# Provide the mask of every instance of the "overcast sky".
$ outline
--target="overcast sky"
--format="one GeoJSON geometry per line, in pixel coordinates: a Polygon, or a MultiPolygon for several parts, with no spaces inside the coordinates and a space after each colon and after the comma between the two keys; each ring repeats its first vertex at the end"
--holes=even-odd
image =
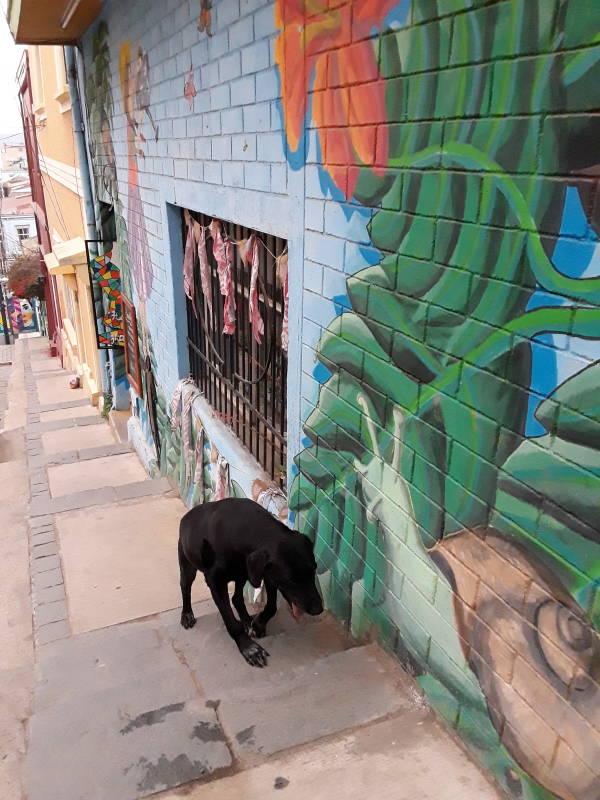
{"type": "MultiPolygon", "coordinates": [[[[17,85],[15,77],[24,47],[15,45],[8,28],[4,13],[5,0],[0,3],[3,8],[0,13],[0,139],[16,132],[22,131],[17,85]]],[[[12,141],[18,141],[17,136],[12,141]]]]}

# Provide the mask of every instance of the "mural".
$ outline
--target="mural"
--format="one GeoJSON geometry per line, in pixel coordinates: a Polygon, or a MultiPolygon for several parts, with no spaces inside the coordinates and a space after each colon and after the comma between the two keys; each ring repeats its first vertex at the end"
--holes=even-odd
{"type": "Polygon", "coordinates": [[[359,635],[372,625],[412,670],[432,705],[452,723],[510,793],[517,797],[592,800],[600,795],[600,602],[600,535],[597,512],[600,495],[600,412],[594,388],[600,378],[599,205],[592,202],[599,162],[598,121],[584,112],[597,109],[600,50],[593,37],[600,23],[600,10],[561,2],[559,13],[545,0],[513,0],[445,19],[456,7],[454,0],[412,3],[372,0],[344,2],[277,0],[274,13],[279,31],[275,52],[281,79],[283,116],[290,165],[303,165],[313,126],[324,193],[339,201],[348,217],[361,208],[373,209],[367,233],[379,259],[350,276],[343,309],[324,332],[318,346],[319,401],[305,423],[306,447],[299,455],[290,501],[299,527],[313,538],[329,607],[359,635]],[[515,53],[544,54],[528,59],[500,58],[515,53]]]}
{"type": "Polygon", "coordinates": [[[123,318],[121,295],[121,277],[119,268],[111,261],[113,251],[109,251],[103,255],[92,258],[89,263],[90,272],[93,282],[99,287],[101,294],[101,299],[97,306],[96,312],[97,316],[97,334],[99,346],[111,347],[124,345],[123,318]]]}
{"type": "Polygon", "coordinates": [[[194,105],[194,99],[197,94],[195,83],[193,66],[190,62],[190,69],[185,81],[183,95],[188,103],[190,111],[193,111],[194,105]]]}
{"type": "Polygon", "coordinates": [[[212,30],[212,10],[213,0],[200,0],[200,13],[197,27],[200,32],[205,32],[209,37],[213,35],[212,30]]]}
{"type": "MultiPolygon", "coordinates": [[[[152,287],[152,266],[139,183],[138,157],[144,157],[144,151],[140,148],[145,139],[142,133],[142,124],[145,113],[150,118],[157,139],[159,134],[149,110],[148,64],[146,55],[138,47],[138,55],[134,65],[131,59],[131,45],[127,42],[121,46],[119,54],[119,68],[121,97],[127,125],[128,185],[128,200],[127,223],[130,263],[130,267],[137,296],[144,309],[152,287]]],[[[145,322],[145,314],[138,309],[138,314],[145,322]]],[[[144,353],[148,352],[145,346],[144,353]]]]}
{"type": "MultiPolygon", "coordinates": [[[[36,332],[39,330],[38,319],[36,311],[29,300],[10,297],[7,301],[7,310],[10,315],[12,331],[22,333],[36,332]]],[[[0,332],[3,332],[3,328],[0,328],[0,332]]],[[[0,317],[0,325],[1,323],[1,315],[0,317]]]]}
{"type": "MultiPolygon", "coordinates": [[[[89,143],[95,186],[95,199],[112,207],[115,222],[116,238],[112,248],[112,258],[120,268],[122,287],[126,296],[132,297],[132,290],[127,228],[123,206],[120,196],[112,134],[112,122],[114,107],[111,84],[111,63],[108,28],[104,21],[100,21],[95,30],[92,40],[91,67],[86,80],[86,105],[88,117],[89,143]]],[[[124,351],[116,350],[110,353],[110,360],[113,385],[113,401],[116,408],[128,407],[128,382],[126,378],[124,351]]],[[[95,292],[95,303],[98,314],[102,317],[102,292],[95,292]]],[[[96,210],[97,220],[102,216],[99,206],[96,210]]]]}
{"type": "MultiPolygon", "coordinates": [[[[159,131],[151,113],[150,72],[147,53],[140,47],[134,49],[129,42],[123,43],[119,51],[119,76],[122,105],[126,120],[128,165],[127,172],[128,197],[126,219],[120,195],[111,125],[114,109],[111,82],[111,63],[108,29],[105,22],[101,21],[96,28],[92,42],[92,68],[86,86],[86,95],[89,119],[91,150],[96,186],[96,197],[111,204],[114,211],[117,239],[114,245],[115,259],[120,265],[125,294],[135,301],[141,338],[140,349],[144,372],[144,384],[150,384],[150,391],[145,392],[146,400],[150,405],[143,417],[154,421],[154,379],[151,370],[151,345],[147,322],[146,305],[152,289],[152,264],[139,185],[138,158],[145,158],[143,124],[147,118],[156,141],[159,131]]],[[[123,353],[117,350],[113,360],[114,380],[118,387],[127,386],[123,353]]],[[[148,425],[148,435],[153,439],[157,427],[148,425]]]]}

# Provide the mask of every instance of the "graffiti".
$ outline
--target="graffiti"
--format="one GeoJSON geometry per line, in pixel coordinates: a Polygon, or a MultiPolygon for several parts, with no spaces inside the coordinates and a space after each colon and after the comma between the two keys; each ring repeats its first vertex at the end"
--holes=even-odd
{"type": "MultiPolygon", "coordinates": [[[[301,146],[308,107],[309,88],[313,93],[312,117],[318,129],[318,137],[324,165],[336,184],[346,196],[352,196],[358,174],[357,170],[347,170],[350,164],[373,165],[375,157],[375,124],[385,121],[385,101],[384,82],[379,72],[370,33],[373,26],[379,27],[387,14],[396,4],[396,0],[358,0],[354,3],[315,3],[309,26],[305,27],[306,21],[303,3],[279,1],[276,5],[276,23],[281,30],[275,46],[275,55],[281,74],[283,112],[289,146],[296,152],[301,146]],[[348,103],[348,85],[370,78],[359,98],[355,96],[355,106],[348,103]],[[350,29],[359,43],[351,48],[347,46],[350,29]],[[304,76],[304,92],[298,93],[300,76],[304,76]]],[[[387,161],[387,142],[383,141],[382,162],[387,161]]],[[[379,174],[383,173],[383,167],[374,169],[379,174]]]]}
{"type": "Polygon", "coordinates": [[[112,261],[112,250],[105,254],[91,259],[89,264],[92,281],[100,288],[102,295],[97,322],[100,328],[97,332],[99,346],[113,347],[117,345],[123,346],[125,341],[123,329],[123,316],[121,296],[121,277],[119,268],[112,261]]]}
{"type": "Polygon", "coordinates": [[[197,93],[194,80],[194,73],[192,64],[190,64],[190,70],[184,84],[184,90],[183,95],[188,103],[190,111],[192,111],[194,107],[194,98],[196,97],[197,93]]]}
{"type": "MultiPolygon", "coordinates": [[[[111,125],[114,107],[111,83],[111,64],[108,30],[105,21],[100,21],[94,33],[92,41],[92,64],[86,82],[86,104],[88,116],[89,140],[95,186],[95,198],[113,207],[117,240],[113,244],[112,257],[119,266],[123,290],[127,296],[132,297],[131,276],[127,229],[124,209],[120,198],[111,125]]],[[[127,382],[123,350],[114,350],[111,354],[114,399],[126,397],[127,382]]],[[[102,293],[97,291],[94,298],[97,314],[100,320],[103,314],[102,293]]],[[[96,207],[97,219],[101,218],[100,208],[96,207]]]]}
{"type": "Polygon", "coordinates": [[[213,34],[212,29],[212,10],[213,0],[200,0],[200,13],[197,27],[200,32],[205,32],[210,38],[213,34]]]}
{"type": "MultiPolygon", "coordinates": [[[[7,300],[7,311],[10,316],[12,331],[20,333],[35,332],[39,331],[37,313],[29,300],[12,297],[7,300]]],[[[0,332],[3,332],[3,328],[0,328],[0,332]]],[[[0,317],[0,326],[1,324],[1,315],[0,317]]]]}
{"type": "MultiPolygon", "coordinates": [[[[138,57],[134,66],[131,60],[131,45],[127,42],[120,47],[119,64],[121,94],[127,129],[128,179],[129,197],[127,221],[127,228],[129,236],[129,248],[130,264],[138,299],[143,305],[149,297],[152,285],[152,262],[147,237],[146,225],[139,185],[138,156],[144,155],[141,145],[145,140],[141,134],[141,127],[144,114],[149,111],[149,92],[147,58],[141,57],[138,48],[138,57]]],[[[139,316],[145,319],[142,311],[139,316]]]]}
{"type": "MultiPolygon", "coordinates": [[[[158,141],[158,128],[152,116],[150,108],[150,69],[147,53],[140,47],[138,47],[134,67],[132,71],[133,75],[135,106],[135,113],[132,122],[138,129],[138,135],[142,141],[146,141],[141,131],[142,120],[145,113],[149,120],[154,132],[155,141],[158,141]]],[[[143,151],[139,151],[139,155],[144,155],[143,151]]]]}
{"type": "Polygon", "coordinates": [[[598,162],[594,121],[578,116],[546,116],[540,145],[540,121],[549,108],[592,110],[600,53],[593,46],[594,12],[580,13],[569,3],[556,18],[550,3],[535,2],[535,13],[518,0],[455,16],[452,43],[444,15],[455,7],[445,2],[411,4],[413,28],[387,27],[389,14],[407,14],[410,4],[367,0],[337,3],[278,0],[276,56],[282,85],[282,111],[291,167],[302,165],[308,120],[315,127],[324,191],[374,211],[368,229],[370,244],[380,255],[378,262],[360,269],[347,280],[347,305],[321,336],[317,352],[323,377],[316,406],[304,423],[307,446],[299,455],[290,501],[302,530],[312,536],[330,608],[360,634],[373,625],[413,671],[432,705],[454,725],[511,793],[525,798],[593,799],[598,794],[600,618],[597,594],[600,556],[597,510],[600,497],[599,411],[592,389],[599,377],[600,279],[589,267],[600,227],[589,200],[590,176],[598,162]],[[560,237],[576,204],[590,247],[564,270],[560,265],[560,237]],[[556,365],[557,340],[587,347],[588,360],[566,359],[564,380],[541,386],[549,372],[539,368],[541,342],[556,365]],[[445,75],[438,60],[451,43],[454,63],[479,64],[489,52],[544,53],[544,57],[506,61],[445,75]],[[589,48],[563,55],[564,41],[589,48]],[[306,76],[302,92],[296,76],[306,76]]]}

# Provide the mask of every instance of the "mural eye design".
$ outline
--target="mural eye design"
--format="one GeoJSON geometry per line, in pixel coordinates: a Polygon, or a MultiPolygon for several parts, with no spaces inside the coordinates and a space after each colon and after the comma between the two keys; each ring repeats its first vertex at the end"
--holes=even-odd
{"type": "Polygon", "coordinates": [[[547,600],[538,607],[536,618],[536,631],[539,648],[549,668],[567,688],[572,686],[576,689],[583,690],[587,684],[584,674],[589,673],[592,665],[594,646],[594,636],[589,625],[569,609],[554,600],[547,600]]]}

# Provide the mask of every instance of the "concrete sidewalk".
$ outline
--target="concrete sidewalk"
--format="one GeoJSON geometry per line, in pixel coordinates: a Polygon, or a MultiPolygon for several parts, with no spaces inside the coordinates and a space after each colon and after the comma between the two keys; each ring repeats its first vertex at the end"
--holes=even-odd
{"type": "Polygon", "coordinates": [[[198,624],[188,632],[179,626],[180,600],[176,547],[179,519],[186,509],[164,479],[150,480],[127,445],[117,442],[109,425],[88,405],[82,391],[68,389],[68,374],[47,356],[45,339],[21,343],[15,357],[23,356],[27,411],[25,434],[31,493],[29,517],[36,674],[26,767],[27,800],[128,800],[167,790],[163,797],[257,799],[272,795],[319,800],[346,793],[356,798],[419,798],[442,800],[490,800],[499,794],[435,720],[406,674],[375,645],[357,645],[327,616],[299,626],[281,609],[264,644],[271,656],[267,670],[247,666],[226,633],[202,579],[195,581],[193,595],[198,624]]]}

